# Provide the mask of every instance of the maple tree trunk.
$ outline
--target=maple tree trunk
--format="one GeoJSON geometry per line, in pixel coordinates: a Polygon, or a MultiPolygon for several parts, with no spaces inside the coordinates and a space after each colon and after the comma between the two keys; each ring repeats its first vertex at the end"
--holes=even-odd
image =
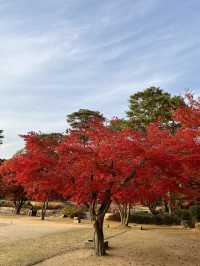
{"type": "Polygon", "coordinates": [[[42,209],[41,220],[44,220],[45,218],[46,212],[48,205],[48,200],[45,200],[43,203],[42,209]]]}
{"type": "Polygon", "coordinates": [[[120,212],[121,225],[124,226],[128,226],[130,214],[130,204],[125,203],[123,204],[118,204],[119,214],[120,212]]]}
{"type": "Polygon", "coordinates": [[[170,200],[168,203],[168,211],[169,215],[172,215],[172,208],[170,200]]]}
{"type": "Polygon", "coordinates": [[[170,192],[168,193],[169,197],[168,206],[169,215],[172,215],[174,213],[175,209],[175,204],[176,206],[175,201],[175,193],[170,192]]]}
{"type": "Polygon", "coordinates": [[[163,206],[164,212],[165,212],[169,213],[168,202],[165,200],[163,200],[163,206]]]}
{"type": "Polygon", "coordinates": [[[14,202],[15,208],[15,213],[16,215],[20,215],[21,209],[24,203],[24,200],[19,200],[14,202]]]}
{"type": "Polygon", "coordinates": [[[94,210],[93,211],[94,206],[93,208],[92,204],[90,204],[89,209],[90,216],[90,220],[91,222],[95,221],[94,210]]]}
{"type": "Polygon", "coordinates": [[[96,199],[93,200],[92,205],[92,209],[94,220],[94,245],[95,255],[100,256],[104,256],[106,253],[105,249],[104,236],[103,227],[104,219],[105,215],[109,208],[111,203],[111,200],[110,191],[108,191],[107,194],[105,201],[99,206],[98,210],[96,210],[95,205],[97,208],[96,203],[96,199]]]}
{"type": "Polygon", "coordinates": [[[20,205],[19,207],[18,205],[16,208],[16,215],[20,215],[21,209],[20,205]]]}
{"type": "Polygon", "coordinates": [[[104,256],[105,254],[104,236],[103,229],[104,215],[102,214],[100,215],[98,215],[95,222],[94,223],[94,242],[95,254],[98,256],[104,256]]]}

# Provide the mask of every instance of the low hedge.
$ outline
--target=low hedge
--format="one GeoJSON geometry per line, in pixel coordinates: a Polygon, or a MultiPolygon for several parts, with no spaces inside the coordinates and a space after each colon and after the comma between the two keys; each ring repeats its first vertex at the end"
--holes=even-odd
{"type": "MultiPolygon", "coordinates": [[[[180,225],[181,221],[181,220],[177,215],[161,214],[154,215],[150,213],[143,213],[138,212],[138,213],[131,214],[129,218],[129,222],[139,224],[147,224],[166,225],[180,225]]],[[[116,221],[120,221],[120,217],[119,213],[116,213],[109,217],[108,220],[116,221]]]]}
{"type": "Polygon", "coordinates": [[[196,204],[198,205],[191,206],[190,209],[190,210],[192,217],[196,218],[197,221],[200,221],[200,204],[196,204]]]}
{"type": "MultiPolygon", "coordinates": [[[[131,214],[129,218],[129,222],[140,224],[146,224],[167,225],[179,225],[183,222],[187,223],[189,227],[193,227],[195,223],[195,221],[200,221],[200,205],[195,205],[187,209],[180,209],[176,210],[174,214],[170,215],[166,213],[164,214],[162,213],[154,215],[150,213],[141,212],[137,212],[133,214],[131,214]]],[[[114,214],[107,219],[115,221],[120,221],[120,217],[119,213],[115,213],[117,214],[114,214]]]]}

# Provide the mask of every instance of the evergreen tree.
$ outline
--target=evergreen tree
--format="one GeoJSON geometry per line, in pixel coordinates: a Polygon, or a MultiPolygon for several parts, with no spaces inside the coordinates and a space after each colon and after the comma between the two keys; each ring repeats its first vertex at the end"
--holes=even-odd
{"type": "Polygon", "coordinates": [[[129,110],[127,113],[129,124],[131,127],[138,130],[145,129],[147,125],[159,119],[163,122],[169,124],[169,125],[174,123],[172,116],[172,112],[178,108],[179,106],[184,104],[182,97],[178,96],[173,96],[157,87],[151,87],[144,90],[145,91],[138,92],[130,96],[129,104],[129,110]]]}
{"type": "Polygon", "coordinates": [[[71,113],[72,114],[67,115],[67,121],[71,127],[73,129],[77,130],[83,128],[84,128],[88,121],[93,120],[91,119],[96,119],[101,121],[104,122],[105,120],[104,116],[100,113],[100,112],[87,109],[80,109],[79,111],[71,113]]]}

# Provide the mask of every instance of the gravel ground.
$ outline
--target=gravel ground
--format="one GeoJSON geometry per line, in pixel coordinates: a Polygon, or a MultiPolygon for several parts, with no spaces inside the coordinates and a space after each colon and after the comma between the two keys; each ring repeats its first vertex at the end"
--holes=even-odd
{"type": "MultiPolygon", "coordinates": [[[[8,243],[18,241],[44,236],[50,234],[65,232],[70,229],[77,228],[77,225],[73,224],[68,224],[51,222],[47,221],[42,221],[38,218],[21,217],[17,218],[16,219],[14,216],[9,218],[5,217],[6,218],[0,218],[0,244],[4,243],[8,243]]],[[[86,227],[83,225],[79,225],[79,229],[81,227],[86,227]]]]}
{"type": "Polygon", "coordinates": [[[78,225],[66,222],[62,219],[47,221],[42,221],[28,217],[24,217],[17,218],[12,217],[8,218],[0,218],[0,266],[29,266],[33,265],[44,266],[59,266],[63,265],[78,266],[134,266],[200,266],[199,254],[200,246],[200,231],[184,229],[177,227],[144,226],[144,230],[140,230],[140,226],[133,226],[127,230],[117,227],[115,223],[111,224],[109,228],[105,227],[106,235],[108,239],[110,248],[108,251],[108,256],[98,258],[93,255],[93,251],[84,248],[84,240],[91,238],[91,225],[85,224],[78,225]]]}
{"type": "Polygon", "coordinates": [[[33,219],[29,217],[16,217],[18,218],[10,217],[0,218],[0,266],[27,266],[34,265],[49,258],[53,257],[59,254],[63,254],[70,250],[74,250],[78,246],[83,243],[84,240],[89,238],[91,233],[90,226],[82,224],[81,225],[70,223],[62,218],[60,221],[42,221],[37,218],[33,219]]]}
{"type": "Polygon", "coordinates": [[[199,252],[200,250],[200,233],[189,230],[185,230],[176,228],[148,228],[142,231],[137,228],[129,230],[125,233],[112,238],[109,241],[110,246],[112,247],[108,252],[109,255],[103,258],[94,257],[91,251],[82,249],[67,253],[61,256],[58,256],[41,263],[37,266],[59,266],[63,265],[78,266],[76,265],[85,266],[131,266],[186,266],[200,266],[199,252]]]}

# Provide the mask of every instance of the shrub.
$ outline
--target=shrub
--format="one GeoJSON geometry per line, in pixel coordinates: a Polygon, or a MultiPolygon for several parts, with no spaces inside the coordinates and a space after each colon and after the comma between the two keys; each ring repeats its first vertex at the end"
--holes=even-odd
{"type": "Polygon", "coordinates": [[[165,225],[180,225],[181,221],[181,220],[177,215],[173,214],[172,215],[168,214],[160,214],[155,216],[156,224],[165,225]]]}
{"type": "Polygon", "coordinates": [[[196,204],[198,205],[191,206],[190,209],[190,210],[192,217],[196,218],[196,220],[200,221],[200,204],[196,204]]]}
{"type": "Polygon", "coordinates": [[[180,217],[181,221],[181,224],[185,226],[186,227],[194,228],[195,226],[195,225],[197,218],[195,215],[199,214],[198,213],[196,209],[192,209],[194,208],[192,207],[189,209],[180,209],[176,211],[176,214],[180,217]]]}
{"type": "Polygon", "coordinates": [[[175,210],[177,211],[175,212],[177,216],[178,216],[182,219],[180,220],[187,220],[191,219],[191,213],[189,209],[177,209],[179,210],[175,210]]]}
{"type": "Polygon", "coordinates": [[[14,207],[14,205],[12,201],[6,200],[1,200],[0,203],[0,207],[14,207]]]}
{"type": "Polygon", "coordinates": [[[86,218],[86,214],[85,213],[86,209],[85,207],[81,207],[77,208],[77,207],[73,205],[70,205],[66,206],[63,210],[63,216],[66,217],[72,218],[77,217],[81,219],[82,219],[86,218]]]}
{"type": "Polygon", "coordinates": [[[155,221],[155,215],[154,215],[150,213],[144,213],[140,212],[142,213],[135,213],[130,216],[130,222],[142,224],[155,224],[156,222],[155,223],[156,219],[155,221]]]}

